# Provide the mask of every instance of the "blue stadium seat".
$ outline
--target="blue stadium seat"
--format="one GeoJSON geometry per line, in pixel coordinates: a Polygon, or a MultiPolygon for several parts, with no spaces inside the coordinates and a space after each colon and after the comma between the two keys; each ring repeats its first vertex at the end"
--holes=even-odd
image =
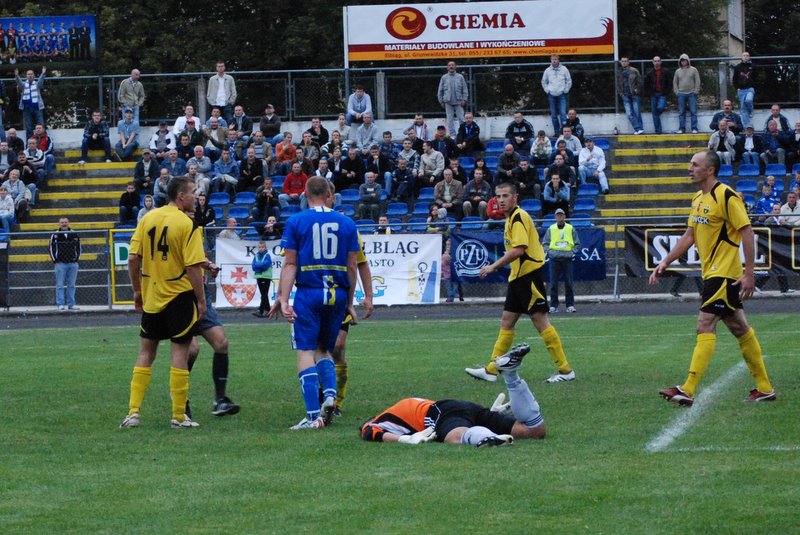
{"type": "Polygon", "coordinates": [[[742,193],[757,193],[758,189],[756,180],[750,179],[741,179],[737,181],[735,187],[736,191],[742,193]]]}
{"type": "Polygon", "coordinates": [[[480,216],[467,216],[462,219],[461,224],[461,230],[482,230],[484,227],[484,223],[480,216]]]}
{"type": "Polygon", "coordinates": [[[408,207],[406,203],[398,202],[394,203],[389,203],[386,210],[386,215],[389,217],[403,217],[407,215],[408,211],[408,207]]]}
{"type": "Polygon", "coordinates": [[[610,145],[610,141],[608,139],[604,138],[595,138],[597,137],[593,138],[595,143],[595,146],[603,150],[604,151],[609,151],[611,147],[610,145]]]}
{"type": "Polygon", "coordinates": [[[475,159],[472,157],[459,157],[459,163],[464,170],[468,172],[472,171],[475,167],[475,159]]]}
{"type": "Polygon", "coordinates": [[[525,199],[521,202],[520,207],[528,213],[541,212],[542,206],[542,202],[538,199],[525,199]]]}
{"type": "Polygon", "coordinates": [[[760,173],[759,172],[759,164],[740,164],[738,171],[738,177],[758,177],[760,173]]]}
{"type": "Polygon", "coordinates": [[[542,222],[542,226],[549,226],[555,223],[555,215],[552,213],[544,216],[543,215],[542,222]]]}
{"type": "Polygon", "coordinates": [[[374,233],[377,227],[374,221],[370,219],[365,220],[360,220],[356,222],[357,229],[359,233],[366,234],[374,233]]]}
{"type": "Polygon", "coordinates": [[[784,164],[774,163],[776,164],[767,164],[765,172],[765,176],[772,175],[777,176],[775,177],[781,176],[785,176],[786,172],[786,168],[784,164]]]}
{"type": "Polygon", "coordinates": [[[118,232],[113,234],[113,241],[116,242],[130,242],[131,239],[133,234],[132,232],[118,232]]]}
{"type": "Polygon", "coordinates": [[[593,198],[576,198],[573,209],[579,212],[593,212],[596,208],[596,204],[593,198]]]}
{"type": "Polygon", "coordinates": [[[783,193],[785,189],[785,184],[783,178],[776,177],[776,180],[774,186],[774,191],[778,193],[783,193]]]}
{"type": "Polygon", "coordinates": [[[800,163],[797,163],[792,166],[792,175],[796,175],[799,171],[800,173],[800,163]]]}
{"type": "Polygon", "coordinates": [[[499,154],[504,151],[505,143],[503,140],[488,140],[486,146],[485,153],[495,153],[499,154]]]}
{"type": "Polygon", "coordinates": [[[755,205],[756,201],[756,199],[754,195],[750,194],[744,194],[743,196],[743,200],[746,205],[750,205],[751,206],[755,205]]]}
{"type": "Polygon", "coordinates": [[[733,166],[729,164],[721,164],[718,176],[723,178],[726,177],[732,177],[733,175],[733,166]]]}
{"type": "Polygon", "coordinates": [[[432,202],[434,199],[434,187],[424,187],[421,188],[417,197],[418,201],[425,201],[432,202]]]}
{"type": "Polygon", "coordinates": [[[224,213],[223,208],[216,206],[213,209],[215,213],[215,218],[216,220],[220,220],[224,217],[224,213]]]}
{"type": "Polygon", "coordinates": [[[538,175],[540,182],[544,182],[545,180],[546,169],[545,167],[542,167],[538,168],[538,175]]]}
{"type": "Polygon", "coordinates": [[[595,196],[599,195],[599,185],[592,183],[588,183],[586,184],[582,184],[578,186],[577,196],[595,196]]]}
{"type": "Polygon", "coordinates": [[[250,211],[248,207],[244,206],[231,206],[228,210],[228,217],[236,219],[238,221],[242,221],[248,219],[250,215],[250,211]]]}
{"type": "Polygon", "coordinates": [[[718,179],[719,182],[728,186],[731,186],[731,184],[730,180],[724,179],[718,179]]]}
{"type": "Polygon", "coordinates": [[[356,189],[345,189],[340,192],[341,198],[341,203],[354,203],[359,201],[359,191],[356,189]]]}
{"type": "Polygon", "coordinates": [[[301,211],[299,206],[295,205],[290,205],[282,208],[280,214],[280,218],[284,220],[301,211]]]}
{"type": "Polygon", "coordinates": [[[407,220],[406,228],[407,232],[427,232],[427,225],[426,218],[417,217],[413,217],[407,220]]]}
{"type": "Polygon", "coordinates": [[[334,210],[341,212],[346,216],[351,218],[355,216],[355,207],[350,204],[343,205],[335,205],[334,210]]]}
{"type": "Polygon", "coordinates": [[[227,206],[230,202],[230,197],[228,193],[222,192],[217,192],[211,194],[210,198],[208,199],[207,204],[212,207],[222,207],[227,206]]]}
{"type": "Polygon", "coordinates": [[[384,202],[388,200],[388,195],[386,191],[384,190],[382,190],[380,194],[379,200],[382,202],[384,202]]]}
{"type": "Polygon", "coordinates": [[[495,156],[487,156],[484,158],[485,166],[493,172],[495,172],[497,168],[499,162],[499,158],[495,156]]]}
{"type": "Polygon", "coordinates": [[[285,179],[285,175],[276,175],[271,177],[273,181],[273,188],[279,190],[281,190],[285,179]]]}
{"type": "Polygon", "coordinates": [[[570,216],[569,221],[574,227],[583,227],[592,226],[591,217],[592,217],[590,213],[575,212],[570,216]]]}
{"type": "Polygon", "coordinates": [[[427,216],[429,213],[429,203],[424,201],[422,202],[415,202],[411,214],[414,216],[427,216]]]}
{"type": "Polygon", "coordinates": [[[255,204],[256,198],[254,192],[244,191],[236,194],[233,204],[236,205],[251,205],[255,204]]]}
{"type": "Polygon", "coordinates": [[[248,227],[246,231],[243,236],[243,239],[248,240],[260,240],[261,234],[256,228],[252,227],[248,227]]]}
{"type": "Polygon", "coordinates": [[[390,225],[389,227],[393,233],[397,233],[402,232],[403,226],[402,219],[394,217],[390,217],[388,218],[390,225]]]}

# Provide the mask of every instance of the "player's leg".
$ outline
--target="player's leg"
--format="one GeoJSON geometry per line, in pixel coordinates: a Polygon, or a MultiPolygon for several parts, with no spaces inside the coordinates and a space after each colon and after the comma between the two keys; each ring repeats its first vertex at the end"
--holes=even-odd
{"type": "Polygon", "coordinates": [[[319,378],[315,361],[315,355],[318,344],[321,320],[321,309],[323,305],[301,289],[298,289],[293,306],[296,313],[296,318],[292,327],[293,347],[297,352],[297,361],[298,377],[306,410],[306,417],[290,429],[296,430],[307,429],[318,429],[324,427],[321,415],[321,410],[319,396],[319,378]]]}
{"type": "Polygon", "coordinates": [[[188,353],[191,340],[191,335],[181,337],[173,338],[171,342],[171,349],[172,365],[170,371],[170,390],[172,401],[172,415],[171,426],[174,428],[190,428],[199,427],[199,424],[191,420],[185,413],[185,409],[188,397],[189,387],[188,353]]]}
{"type": "Polygon", "coordinates": [[[346,343],[350,325],[347,319],[342,324],[338,333],[335,346],[332,355],[335,367],[336,377],[336,387],[337,391],[336,400],[336,410],[337,414],[341,414],[342,407],[347,394],[347,389],[349,377],[348,370],[348,363],[346,359],[346,343]]]}
{"type": "MultiPolygon", "coordinates": [[[[214,351],[212,365],[212,377],[215,388],[215,402],[212,414],[216,416],[233,415],[239,412],[240,406],[236,404],[228,397],[226,392],[229,368],[229,343],[223,326],[219,324],[200,332],[214,351]]],[[[216,316],[216,310],[213,315],[216,316]]]]}
{"type": "Polygon", "coordinates": [[[743,309],[738,309],[731,315],[722,319],[732,334],[737,338],[743,358],[747,364],[748,368],[756,383],[756,389],[750,392],[749,401],[772,401],[777,397],[768,377],[760,345],[754,331],[747,321],[743,309]]]}
{"type": "Polygon", "coordinates": [[[697,335],[696,344],[693,352],[688,375],[686,381],[680,388],[688,397],[694,397],[697,386],[715,351],[717,337],[716,334],[716,325],[720,318],[718,315],[702,311],[698,314],[697,327],[697,335]]]}
{"type": "Polygon", "coordinates": [[[336,407],[335,401],[337,397],[337,375],[334,361],[331,355],[335,349],[342,323],[346,314],[346,292],[342,289],[337,289],[335,299],[332,305],[326,307],[322,316],[322,321],[320,325],[320,340],[319,347],[323,349],[315,354],[316,367],[323,394],[322,414],[325,425],[330,424],[336,407]]]}
{"type": "MultiPolygon", "coordinates": [[[[508,351],[513,342],[515,334],[515,326],[521,315],[520,313],[512,311],[506,306],[501,317],[501,324],[498,336],[493,347],[489,363],[485,367],[471,368],[465,368],[467,374],[475,378],[493,382],[497,379],[497,370],[494,364],[494,360],[497,356],[502,355],[508,351]]],[[[508,306],[508,297],[506,304],[508,306]]]]}
{"type": "MultiPolygon", "coordinates": [[[[509,407],[516,421],[511,433],[517,438],[544,438],[546,431],[538,402],[526,382],[519,377],[518,370],[530,349],[529,344],[521,344],[512,348],[508,353],[497,358],[495,362],[498,369],[505,382],[509,395],[509,407]]],[[[504,411],[495,411],[493,406],[493,412],[503,414],[504,411]]],[[[489,424],[490,429],[495,427],[489,424]]]]}
{"type": "Polygon", "coordinates": [[[128,414],[119,427],[137,427],[139,424],[139,417],[142,403],[151,381],[151,376],[152,364],[156,357],[159,340],[140,337],[140,348],[136,363],[133,369],[132,379],[130,387],[129,406],[129,410],[128,414]]]}

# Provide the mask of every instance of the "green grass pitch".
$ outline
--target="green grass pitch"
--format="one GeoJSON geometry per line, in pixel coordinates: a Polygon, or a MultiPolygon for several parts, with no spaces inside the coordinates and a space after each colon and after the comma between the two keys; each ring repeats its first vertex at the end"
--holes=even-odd
{"type": "Polygon", "coordinates": [[[288,431],[304,414],[286,322],[227,326],[231,347],[230,396],[243,407],[239,416],[212,417],[211,351],[205,343],[191,379],[191,399],[200,430],[169,429],[168,346],[163,344],[137,430],[116,428],[126,412],[131,370],[138,346],[137,326],[11,331],[0,333],[0,530],[4,533],[264,533],[792,533],[800,527],[800,428],[798,424],[797,323],[794,314],[763,314],[749,316],[762,343],[770,376],[780,396],[775,403],[749,404],[741,402],[753,386],[733,337],[721,328],[716,353],[698,390],[710,394],[692,413],[659,399],[657,389],[684,381],[694,341],[694,317],[555,317],[554,321],[579,379],[571,383],[550,385],[541,382],[554,368],[530,322],[520,322],[516,340],[533,344],[521,372],[541,404],[550,435],[543,441],[520,441],[508,448],[484,449],[430,444],[418,446],[365,443],[358,438],[358,425],[398,399],[410,396],[469,399],[488,405],[504,387],[468,379],[462,368],[484,362],[496,337],[498,319],[438,321],[367,321],[352,329],[349,342],[350,388],[344,414],[332,427],[316,432],[288,431]],[[677,435],[650,452],[645,449],[667,428],[677,435]]]}

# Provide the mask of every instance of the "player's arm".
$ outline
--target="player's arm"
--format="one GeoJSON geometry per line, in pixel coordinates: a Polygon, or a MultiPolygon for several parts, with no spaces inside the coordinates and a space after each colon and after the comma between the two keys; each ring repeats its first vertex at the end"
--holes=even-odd
{"type": "Polygon", "coordinates": [[[482,268],[480,271],[480,276],[485,277],[491,273],[509,264],[523,256],[526,250],[525,246],[516,246],[506,251],[504,255],[491,264],[482,268]]]}
{"type": "Polygon", "coordinates": [[[353,304],[357,281],[357,274],[358,270],[357,259],[357,251],[349,251],[347,259],[347,272],[350,285],[348,290],[347,311],[351,316],[352,319],[351,324],[357,324],[358,317],[353,304]]]}
{"type": "Polygon", "coordinates": [[[374,309],[373,300],[373,293],[371,271],[368,260],[357,265],[358,275],[360,279],[365,296],[361,303],[365,309],[362,319],[366,319],[371,316],[374,309]]]}
{"type": "Polygon", "coordinates": [[[297,267],[297,251],[292,249],[284,249],[285,256],[279,281],[278,298],[280,302],[282,313],[290,323],[293,323],[295,317],[293,309],[289,304],[289,297],[291,293],[292,286],[295,282],[297,267]]]}
{"type": "Polygon", "coordinates": [[[693,228],[689,227],[676,244],[675,246],[656,267],[650,277],[649,284],[657,284],[661,276],[670,264],[679,258],[688,251],[688,250],[695,242],[695,240],[693,228]]]}
{"type": "Polygon", "coordinates": [[[754,256],[755,252],[754,241],[754,232],[751,226],[748,225],[739,229],[741,237],[745,263],[744,273],[742,277],[733,284],[740,286],[740,298],[744,300],[752,296],[754,289],[754,256]]]}
{"type": "Polygon", "coordinates": [[[141,257],[137,254],[129,254],[128,261],[128,269],[133,291],[134,305],[137,312],[143,312],[143,304],[141,288],[141,257]]]}
{"type": "Polygon", "coordinates": [[[207,307],[203,285],[202,263],[192,265],[186,267],[187,277],[191,284],[197,301],[198,309],[198,319],[201,319],[205,317],[207,307]]]}

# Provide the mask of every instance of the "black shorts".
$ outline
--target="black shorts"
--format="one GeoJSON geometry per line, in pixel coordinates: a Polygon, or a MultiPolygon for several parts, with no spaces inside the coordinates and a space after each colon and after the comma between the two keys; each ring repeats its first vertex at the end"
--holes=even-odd
{"type": "Polygon", "coordinates": [[[140,336],[147,339],[160,340],[169,339],[176,344],[187,344],[193,336],[193,327],[198,318],[198,313],[194,291],[187,291],[178,295],[161,311],[157,313],[150,313],[144,312],[141,319],[140,336]]]}
{"type": "Polygon", "coordinates": [[[352,324],[352,316],[348,313],[345,317],[341,324],[340,329],[340,331],[347,333],[349,332],[350,325],[352,324]]]}
{"type": "Polygon", "coordinates": [[[506,299],[504,305],[504,310],[515,313],[531,315],[536,312],[542,312],[547,313],[549,309],[546,297],[547,294],[540,268],[528,274],[513,280],[508,284],[506,299]]]}
{"type": "Polygon", "coordinates": [[[458,400],[444,400],[435,402],[427,414],[436,419],[435,429],[437,442],[443,442],[448,433],[458,427],[484,426],[496,434],[510,434],[515,422],[514,418],[492,411],[480,405],[468,401],[458,400]],[[438,411],[438,419],[436,414],[438,411]]]}
{"type": "Polygon", "coordinates": [[[726,317],[734,314],[737,309],[742,309],[743,305],[739,295],[740,287],[733,285],[734,279],[719,277],[714,277],[703,280],[703,290],[701,296],[701,311],[722,317],[726,317]]]}

